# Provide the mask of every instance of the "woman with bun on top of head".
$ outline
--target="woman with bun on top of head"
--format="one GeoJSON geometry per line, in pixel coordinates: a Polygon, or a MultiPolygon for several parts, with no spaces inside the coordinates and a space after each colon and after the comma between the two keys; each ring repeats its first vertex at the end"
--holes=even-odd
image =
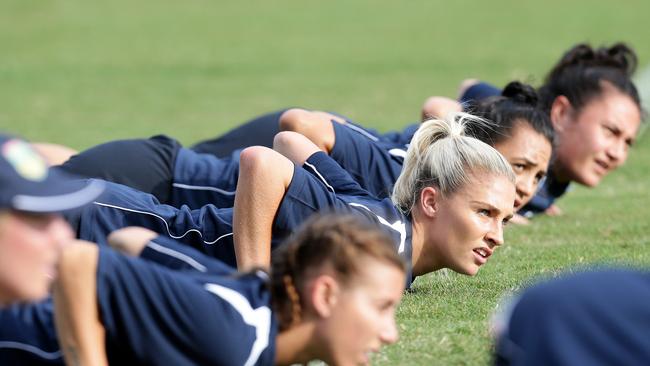
{"type": "MultiPolygon", "coordinates": [[[[579,44],[568,50],[548,74],[543,85],[539,89],[540,105],[550,116],[556,135],[556,142],[552,162],[547,179],[529,204],[521,212],[527,215],[542,212],[553,215],[561,213],[553,203],[566,192],[571,181],[594,188],[608,174],[626,162],[630,147],[634,142],[641,123],[642,111],[638,92],[631,78],[637,66],[637,57],[633,50],[624,43],[617,43],[609,47],[594,48],[586,44],[579,44]]],[[[500,93],[498,89],[491,85],[473,79],[464,81],[461,87],[461,101],[477,100],[500,93]]],[[[436,101],[428,104],[432,109],[427,113],[436,113],[436,101]]]]}
{"type": "MultiPolygon", "coordinates": [[[[471,128],[469,134],[491,145],[506,158],[515,172],[517,197],[514,206],[516,212],[527,204],[533,197],[540,183],[546,175],[552,152],[554,137],[553,127],[547,114],[537,106],[538,101],[537,94],[532,87],[515,81],[508,84],[500,96],[493,96],[480,101],[474,101],[467,104],[465,108],[475,114],[494,122],[494,126],[490,128],[471,128]]],[[[526,223],[526,219],[516,214],[512,222],[526,223]]]]}

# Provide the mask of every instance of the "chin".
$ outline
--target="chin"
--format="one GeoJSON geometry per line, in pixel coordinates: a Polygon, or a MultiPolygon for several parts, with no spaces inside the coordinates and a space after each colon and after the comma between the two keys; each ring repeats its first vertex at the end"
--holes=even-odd
{"type": "Polygon", "coordinates": [[[475,265],[471,265],[471,266],[464,267],[452,269],[456,272],[460,274],[471,276],[475,276],[478,272],[480,268],[481,267],[479,267],[475,265]]]}
{"type": "Polygon", "coordinates": [[[592,188],[596,187],[599,184],[603,177],[594,175],[588,175],[586,176],[580,176],[576,179],[574,179],[576,182],[587,187],[592,188]]]}

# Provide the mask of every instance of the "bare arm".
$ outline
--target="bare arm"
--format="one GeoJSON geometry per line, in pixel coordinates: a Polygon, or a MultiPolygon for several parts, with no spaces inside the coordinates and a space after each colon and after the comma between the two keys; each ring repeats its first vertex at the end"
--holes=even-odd
{"type": "Polygon", "coordinates": [[[422,110],[422,114],[421,116],[423,121],[434,118],[444,118],[451,113],[456,112],[461,112],[462,108],[461,104],[457,101],[446,97],[432,96],[427,99],[423,105],[422,110]]]}
{"type": "Polygon", "coordinates": [[[50,143],[46,143],[42,142],[40,143],[32,143],[32,147],[42,155],[50,166],[58,165],[62,164],[68,160],[74,155],[78,154],[78,151],[75,150],[66,146],[50,143]]]}
{"type": "Polygon", "coordinates": [[[240,169],[234,205],[233,222],[233,236],[237,266],[240,271],[245,271],[257,267],[268,268],[270,264],[272,228],[276,212],[293,177],[294,166],[292,162],[277,152],[267,148],[256,146],[243,150],[240,156],[240,169]]]}
{"type": "Polygon", "coordinates": [[[149,242],[158,236],[159,234],[151,230],[140,227],[135,227],[133,226],[120,229],[112,232],[107,238],[109,245],[114,249],[130,256],[139,256],[149,242]]]}
{"type": "Polygon", "coordinates": [[[108,365],[105,346],[105,329],[100,321],[96,296],[96,276],[99,250],[95,244],[78,241],[64,249],[59,265],[59,276],[54,289],[55,321],[59,340],[67,365],[101,366],[108,365]]]}
{"type": "Polygon", "coordinates": [[[283,155],[297,165],[301,167],[309,157],[315,153],[321,151],[321,149],[309,139],[303,135],[295,132],[284,131],[277,134],[274,139],[273,149],[283,155]]]}

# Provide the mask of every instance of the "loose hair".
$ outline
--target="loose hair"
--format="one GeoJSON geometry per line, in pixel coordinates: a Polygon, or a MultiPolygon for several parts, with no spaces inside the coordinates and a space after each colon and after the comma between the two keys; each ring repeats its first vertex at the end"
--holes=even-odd
{"type": "Polygon", "coordinates": [[[546,77],[545,82],[539,89],[541,105],[545,110],[550,111],[552,104],[558,96],[563,95],[570,101],[572,106],[578,111],[593,99],[599,97],[605,92],[607,87],[612,87],[631,98],[641,112],[642,109],[638,92],[631,78],[637,67],[637,55],[627,44],[618,42],[609,47],[592,48],[589,44],[578,44],[567,51],[546,77]]]}
{"type": "Polygon", "coordinates": [[[376,224],[366,219],[349,214],[331,214],[314,215],[301,226],[286,242],[273,252],[271,267],[271,289],[273,310],[278,316],[280,330],[285,330],[300,322],[301,314],[304,305],[304,291],[308,282],[326,266],[334,272],[338,282],[343,285],[349,284],[359,273],[363,264],[362,258],[371,258],[391,265],[403,272],[406,271],[405,263],[398,254],[392,238],[376,224]]]}
{"type": "Polygon", "coordinates": [[[495,123],[487,127],[481,124],[468,123],[466,129],[467,135],[478,139],[492,146],[501,142],[511,137],[512,129],[518,124],[528,125],[535,131],[543,136],[553,145],[554,141],[554,131],[548,112],[538,107],[538,94],[532,86],[516,81],[512,81],[505,87],[500,96],[489,97],[481,100],[471,100],[465,109],[470,113],[495,123]]]}
{"type": "Polygon", "coordinates": [[[401,173],[396,182],[393,190],[392,201],[402,212],[408,214],[419,199],[420,192],[426,187],[433,186],[444,196],[452,194],[469,182],[472,175],[477,173],[484,172],[496,174],[507,177],[514,185],[515,176],[510,165],[502,155],[491,146],[475,138],[466,136],[465,130],[468,121],[484,127],[490,127],[490,122],[475,116],[465,113],[455,113],[442,120],[435,119],[423,122],[410,143],[401,173]]]}

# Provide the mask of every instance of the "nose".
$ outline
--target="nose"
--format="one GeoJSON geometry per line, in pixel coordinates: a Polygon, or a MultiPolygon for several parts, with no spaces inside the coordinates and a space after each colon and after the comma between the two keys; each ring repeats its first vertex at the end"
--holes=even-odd
{"type": "Polygon", "coordinates": [[[607,155],[611,162],[615,163],[615,166],[623,163],[626,159],[627,155],[628,147],[627,143],[623,140],[616,140],[606,151],[607,155]]]}
{"type": "Polygon", "coordinates": [[[517,181],[516,192],[519,197],[521,201],[525,201],[533,194],[534,190],[534,176],[528,177],[523,177],[517,181]]]}
{"type": "Polygon", "coordinates": [[[392,344],[396,342],[399,338],[399,332],[395,320],[395,316],[396,315],[392,314],[386,323],[386,326],[384,326],[380,334],[380,339],[383,344],[392,344]]]}
{"type": "Polygon", "coordinates": [[[48,233],[58,248],[62,248],[66,244],[70,242],[74,238],[74,234],[70,226],[61,216],[57,215],[52,215],[48,227],[48,233]]]}
{"type": "Polygon", "coordinates": [[[490,229],[486,235],[486,239],[488,242],[491,248],[502,245],[504,243],[503,234],[503,223],[499,220],[497,223],[495,219],[495,222],[490,229]]]}

